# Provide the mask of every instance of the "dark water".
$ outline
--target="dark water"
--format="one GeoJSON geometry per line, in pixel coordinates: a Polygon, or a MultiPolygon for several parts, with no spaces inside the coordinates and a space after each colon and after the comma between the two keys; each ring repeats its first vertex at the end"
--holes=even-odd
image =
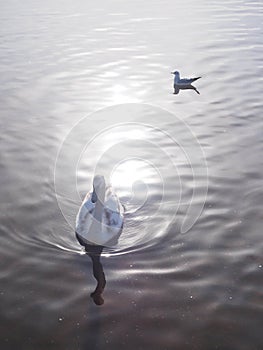
{"type": "Polygon", "coordinates": [[[83,1],[11,2],[1,2],[0,62],[1,158],[0,194],[1,268],[0,278],[1,316],[1,349],[201,349],[263,349],[262,324],[263,318],[262,291],[263,273],[262,242],[263,160],[262,111],[262,24],[263,4],[258,1],[145,1],[121,2],[116,0],[91,2],[83,1]],[[102,260],[107,281],[103,306],[97,307],[89,296],[95,286],[90,259],[83,253],[74,235],[74,219],[83,196],[89,189],[94,172],[102,173],[115,184],[116,190],[127,209],[124,230],[117,247],[106,248],[102,260]],[[183,76],[203,76],[196,84],[201,95],[190,89],[173,96],[171,70],[178,69],[183,76]]]}

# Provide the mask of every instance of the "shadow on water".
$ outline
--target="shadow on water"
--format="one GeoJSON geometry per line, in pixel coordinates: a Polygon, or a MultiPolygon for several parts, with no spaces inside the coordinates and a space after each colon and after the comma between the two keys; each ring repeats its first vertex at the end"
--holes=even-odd
{"type": "Polygon", "coordinates": [[[179,85],[174,86],[174,93],[172,94],[179,94],[180,90],[189,90],[187,89],[193,90],[198,94],[200,95],[200,93],[195,86],[194,86],[190,84],[186,86],[177,86],[179,85]]]}
{"type": "Polygon", "coordinates": [[[85,247],[86,254],[91,258],[93,269],[93,274],[97,282],[97,285],[95,289],[90,295],[96,305],[103,305],[104,303],[104,299],[102,298],[102,294],[104,290],[106,283],[105,275],[103,269],[103,267],[100,261],[101,254],[103,250],[104,247],[99,245],[93,245],[85,243],[77,233],[76,237],[80,244],[85,247]]]}

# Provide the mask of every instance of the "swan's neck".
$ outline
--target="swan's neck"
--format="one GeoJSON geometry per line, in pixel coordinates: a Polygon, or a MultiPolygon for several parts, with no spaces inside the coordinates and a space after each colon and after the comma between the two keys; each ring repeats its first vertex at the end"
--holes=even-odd
{"type": "Polygon", "coordinates": [[[96,220],[101,222],[102,221],[102,217],[104,205],[105,199],[105,190],[104,188],[97,191],[97,199],[95,204],[94,213],[94,217],[96,220]]]}
{"type": "Polygon", "coordinates": [[[97,200],[96,200],[93,214],[91,219],[92,221],[90,228],[90,232],[95,236],[99,236],[101,234],[102,228],[102,220],[104,207],[105,195],[105,186],[99,187],[101,188],[96,189],[96,196],[97,200]]]}

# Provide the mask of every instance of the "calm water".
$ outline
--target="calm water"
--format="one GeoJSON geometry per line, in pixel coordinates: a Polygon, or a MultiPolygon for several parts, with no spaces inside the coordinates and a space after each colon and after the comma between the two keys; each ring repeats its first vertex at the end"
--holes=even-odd
{"type": "Polygon", "coordinates": [[[0,279],[1,321],[1,349],[138,349],[146,350],[194,349],[253,350],[263,348],[262,323],[263,319],[262,288],[263,277],[262,236],[263,167],[262,104],[263,48],[262,42],[263,4],[259,1],[238,0],[226,1],[119,1],[27,1],[22,4],[15,0],[1,1],[0,63],[1,159],[0,195],[1,265],[0,279]],[[102,261],[107,281],[103,306],[97,307],[89,296],[95,286],[90,259],[82,251],[74,235],[74,220],[82,198],[89,189],[94,171],[102,173],[113,183],[120,198],[126,206],[125,226],[118,246],[105,249],[102,261]],[[189,89],[173,96],[171,70],[178,69],[183,76],[203,76],[195,84],[201,94],[189,89]]]}

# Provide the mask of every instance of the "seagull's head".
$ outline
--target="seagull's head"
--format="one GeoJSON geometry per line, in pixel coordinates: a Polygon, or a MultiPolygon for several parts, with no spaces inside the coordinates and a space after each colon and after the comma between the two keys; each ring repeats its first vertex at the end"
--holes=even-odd
{"type": "Polygon", "coordinates": [[[179,76],[179,72],[177,71],[175,71],[173,72],[170,73],[176,75],[174,76],[179,76]]]}

